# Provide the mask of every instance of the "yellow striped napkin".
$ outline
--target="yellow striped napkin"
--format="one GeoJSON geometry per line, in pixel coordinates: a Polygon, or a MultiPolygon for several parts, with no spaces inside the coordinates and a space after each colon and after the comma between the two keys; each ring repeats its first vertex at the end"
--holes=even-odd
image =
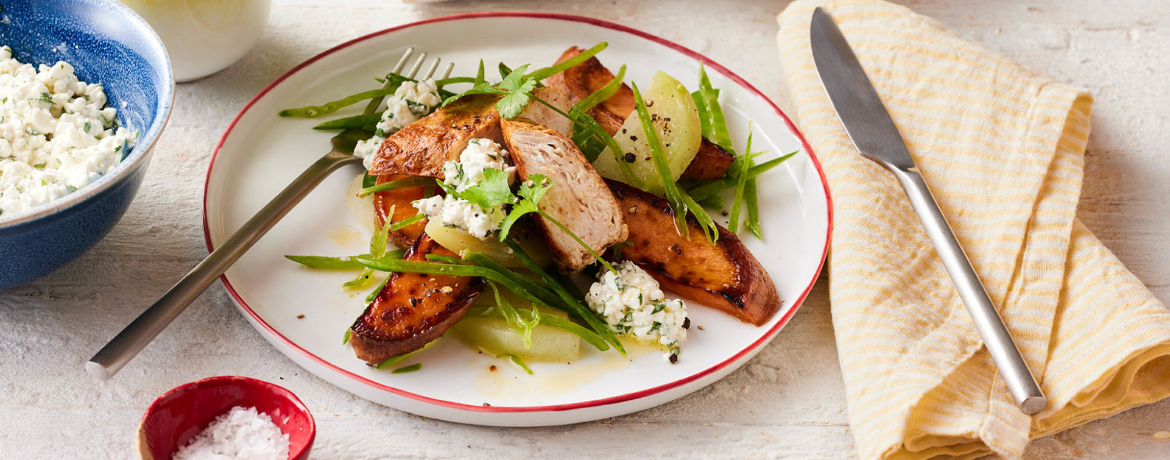
{"type": "Polygon", "coordinates": [[[832,193],[836,220],[829,263],[832,313],[853,432],[862,458],[973,458],[993,452],[1009,458],[1020,457],[1029,440],[1170,396],[1170,313],[1075,217],[1083,174],[1083,155],[1089,133],[1091,95],[1032,72],[945,30],[940,24],[902,7],[875,0],[799,1],[791,4],[780,16],[779,46],[785,74],[803,132],[824,165],[832,193]],[[1017,410],[908,199],[892,175],[859,155],[845,133],[816,72],[809,45],[809,22],[814,7],[827,7],[856,52],[979,274],[1050,401],[1046,410],[1031,418],[1017,410]]]}

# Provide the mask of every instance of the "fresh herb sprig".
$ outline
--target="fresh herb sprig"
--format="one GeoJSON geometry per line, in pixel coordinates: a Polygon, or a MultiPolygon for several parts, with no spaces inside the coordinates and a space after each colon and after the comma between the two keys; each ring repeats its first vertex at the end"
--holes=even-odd
{"type": "Polygon", "coordinates": [[[518,199],[513,201],[512,209],[500,225],[499,240],[505,242],[513,225],[524,215],[538,211],[538,204],[546,192],[551,188],[552,184],[545,176],[537,174],[530,176],[528,180],[521,182],[516,194],[518,199]]]}
{"type": "Polygon", "coordinates": [[[443,101],[442,107],[445,107],[451,103],[466,96],[480,94],[502,95],[496,104],[496,109],[503,118],[508,119],[513,118],[521,113],[530,100],[531,92],[536,86],[536,80],[523,76],[528,64],[520,66],[507,75],[500,83],[493,85],[483,79],[483,63],[481,59],[479,70],[473,87],[463,92],[449,97],[443,101]]]}
{"type": "Polygon", "coordinates": [[[438,182],[439,186],[447,193],[470,202],[486,209],[512,202],[514,198],[508,180],[508,174],[499,169],[489,168],[483,170],[483,179],[477,183],[458,191],[453,187],[442,182],[438,182]]]}
{"type": "Polygon", "coordinates": [[[519,115],[532,99],[532,91],[539,86],[541,81],[545,79],[579,64],[592,57],[609,46],[606,42],[602,42],[571,58],[556,64],[527,73],[528,64],[511,69],[501,63],[499,67],[502,74],[507,71],[501,82],[493,86],[484,79],[484,66],[481,60],[472,88],[460,93],[446,98],[442,103],[443,107],[465,96],[479,94],[491,94],[503,96],[496,102],[496,109],[503,118],[510,119],[519,115]]]}

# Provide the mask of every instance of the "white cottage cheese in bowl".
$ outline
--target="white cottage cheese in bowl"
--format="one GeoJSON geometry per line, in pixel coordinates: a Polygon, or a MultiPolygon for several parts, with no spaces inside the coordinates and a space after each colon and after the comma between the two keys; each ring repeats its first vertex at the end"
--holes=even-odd
{"type": "Polygon", "coordinates": [[[101,84],[91,84],[78,80],[70,63],[60,61],[52,66],[41,65],[38,69],[13,59],[10,47],[0,47],[0,217],[7,217],[61,198],[95,181],[121,162],[127,150],[133,143],[135,135],[116,125],[116,109],[106,106],[106,96],[101,84]]]}

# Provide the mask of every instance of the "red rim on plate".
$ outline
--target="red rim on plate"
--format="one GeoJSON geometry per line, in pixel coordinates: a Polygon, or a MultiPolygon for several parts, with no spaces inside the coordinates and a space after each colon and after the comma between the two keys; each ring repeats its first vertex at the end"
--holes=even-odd
{"type": "Polygon", "coordinates": [[[288,346],[309,359],[331,370],[372,388],[433,405],[473,412],[508,413],[555,411],[563,411],[595,407],[631,401],[673,389],[719,371],[769,341],[791,318],[808,295],[819,277],[829,246],[833,223],[832,201],[825,174],[811,147],[790,119],[765,95],[748,82],[725,67],[694,51],[662,38],[612,22],[580,16],[550,13],[506,12],[484,12],[463,14],[433,18],[389,28],[350,40],[320,53],[299,64],[269,84],[250,100],[231,122],[217,144],[212,156],[205,182],[203,209],[203,221],[206,245],[209,251],[214,250],[208,224],[207,191],[215,161],[220,149],[238,122],[250,108],[273,88],[305,67],[335,52],[371,38],[411,27],[433,23],[467,19],[505,17],[547,19],[584,23],[640,37],[670,48],[704,63],[707,69],[714,70],[766,101],[797,138],[819,174],[824,189],[827,212],[827,229],[826,242],[815,275],[785,315],[758,340],[731,357],[711,367],[681,379],[651,388],[611,397],[567,404],[540,406],[491,406],[471,405],[427,397],[382,384],[340,368],[297,345],[267,323],[242,299],[225,275],[221,276],[222,283],[238,305],[258,324],[288,346]]]}

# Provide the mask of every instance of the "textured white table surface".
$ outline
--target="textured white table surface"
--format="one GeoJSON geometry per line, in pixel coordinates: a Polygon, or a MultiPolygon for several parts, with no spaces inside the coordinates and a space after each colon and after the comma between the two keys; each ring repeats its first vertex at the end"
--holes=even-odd
{"type": "MultiPolygon", "coordinates": [[[[127,459],[142,411],[160,394],[177,385],[208,376],[236,374],[278,383],[295,392],[313,410],[318,426],[314,459],[414,458],[614,458],[856,458],[831,328],[825,276],[787,328],[755,359],[720,382],[674,402],[633,415],[571,426],[533,429],[502,429],[459,425],[422,418],[366,402],[306,373],[270,346],[245,321],[220,285],[214,285],[113,381],[97,384],[83,372],[83,361],[206,255],[200,212],[203,179],[213,147],[234,114],[263,86],[302,60],[352,37],[419,19],[471,11],[526,10],[574,13],[613,21],[665,37],[699,51],[739,73],[787,109],[775,39],[775,16],[787,1],[617,3],[570,0],[404,4],[388,0],[276,0],[264,38],[240,63],[207,79],[178,86],[173,117],[156,148],[147,178],[130,210],[106,239],[74,263],[36,282],[0,292],[0,459],[74,458],[127,459]]],[[[907,2],[968,38],[1060,80],[1090,88],[1096,97],[1080,217],[1163,301],[1170,300],[1170,255],[1166,233],[1170,228],[1170,77],[1170,2],[1125,0],[942,1],[907,2]]],[[[1170,458],[1170,439],[1156,440],[1154,432],[1170,431],[1170,402],[1163,401],[1032,443],[1027,458],[1170,458]]]]}

